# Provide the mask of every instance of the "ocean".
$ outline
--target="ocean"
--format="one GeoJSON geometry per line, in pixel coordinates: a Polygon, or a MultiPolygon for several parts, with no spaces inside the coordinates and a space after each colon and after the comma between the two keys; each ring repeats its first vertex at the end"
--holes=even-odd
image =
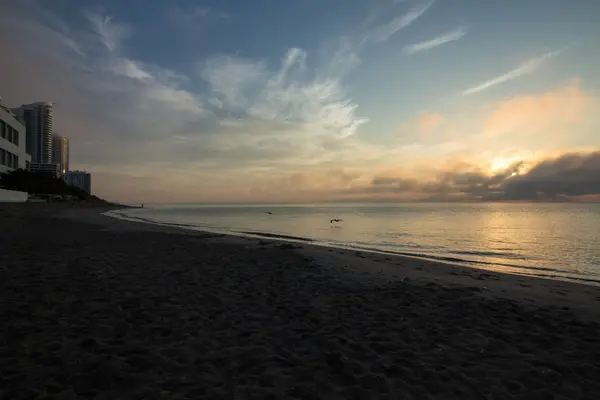
{"type": "Polygon", "coordinates": [[[480,203],[476,204],[446,203],[440,204],[423,203],[419,204],[373,205],[364,204],[290,205],[165,205],[117,211],[117,217],[198,230],[207,230],[213,232],[270,237],[277,235],[293,240],[313,242],[320,245],[414,256],[443,261],[494,271],[589,282],[600,284],[600,204],[545,203],[480,203]],[[341,222],[330,222],[340,218],[341,222]]]}

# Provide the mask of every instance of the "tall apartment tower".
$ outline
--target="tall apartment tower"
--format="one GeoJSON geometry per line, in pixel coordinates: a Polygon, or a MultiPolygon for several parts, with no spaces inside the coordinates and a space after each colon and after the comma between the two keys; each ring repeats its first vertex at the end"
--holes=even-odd
{"type": "Polygon", "coordinates": [[[17,108],[11,109],[17,119],[26,129],[26,152],[31,155],[31,164],[53,164],[53,148],[52,125],[53,105],[49,102],[37,102],[31,104],[23,105],[17,108]]]}
{"type": "Polygon", "coordinates": [[[69,171],[65,174],[64,178],[65,182],[71,185],[82,189],[89,194],[91,194],[91,174],[84,171],[74,170],[76,171],[69,171]]]}
{"type": "Polygon", "coordinates": [[[59,174],[64,177],[69,170],[69,141],[68,137],[59,135],[60,134],[53,134],[53,163],[59,166],[59,174]]]}

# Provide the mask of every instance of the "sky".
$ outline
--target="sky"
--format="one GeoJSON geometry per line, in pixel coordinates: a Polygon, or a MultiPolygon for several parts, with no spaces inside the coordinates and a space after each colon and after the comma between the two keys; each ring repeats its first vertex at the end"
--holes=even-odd
{"type": "Polygon", "coordinates": [[[91,171],[94,195],[126,203],[233,203],[357,201],[599,201],[600,193],[600,0],[521,0],[179,0],[83,1],[0,0],[0,47],[1,51],[0,96],[8,107],[41,100],[54,102],[54,131],[70,138],[70,168],[91,171]]]}

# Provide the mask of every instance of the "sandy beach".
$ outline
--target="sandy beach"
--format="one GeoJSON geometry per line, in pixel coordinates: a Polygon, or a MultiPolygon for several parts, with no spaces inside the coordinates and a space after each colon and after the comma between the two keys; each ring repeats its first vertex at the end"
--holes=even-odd
{"type": "Polygon", "coordinates": [[[257,239],[187,231],[113,219],[100,214],[106,207],[51,204],[0,205],[0,399],[469,399],[600,399],[600,287],[484,271],[424,260],[296,244],[269,238],[257,239]]]}

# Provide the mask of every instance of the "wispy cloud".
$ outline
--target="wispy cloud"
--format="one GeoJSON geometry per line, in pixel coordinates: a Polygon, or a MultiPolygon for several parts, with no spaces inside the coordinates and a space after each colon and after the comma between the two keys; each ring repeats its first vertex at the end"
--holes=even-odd
{"type": "Polygon", "coordinates": [[[280,67],[276,70],[269,70],[265,62],[231,56],[225,57],[216,57],[208,61],[201,75],[210,85],[212,92],[225,107],[238,113],[244,114],[248,117],[266,121],[277,121],[287,126],[286,130],[295,127],[303,131],[302,137],[332,138],[352,136],[365,119],[356,116],[357,106],[346,97],[340,79],[318,76],[306,79],[307,70],[306,65],[307,53],[301,49],[292,48],[283,56],[280,67]]]}
{"type": "Polygon", "coordinates": [[[335,76],[342,77],[359,67],[362,62],[360,55],[360,47],[353,43],[351,39],[344,37],[332,48],[328,49],[324,49],[325,58],[326,62],[319,69],[319,74],[326,76],[335,76]]]}
{"type": "Polygon", "coordinates": [[[207,7],[196,7],[191,14],[192,16],[197,17],[204,17],[208,15],[211,11],[211,9],[207,7]]]}
{"type": "Polygon", "coordinates": [[[192,27],[205,26],[207,23],[220,21],[223,22],[227,22],[231,21],[232,17],[229,13],[214,8],[199,6],[183,9],[185,8],[175,6],[170,13],[170,17],[174,23],[188,27],[192,27]]]}
{"type": "Polygon", "coordinates": [[[409,45],[403,48],[403,53],[410,55],[420,52],[429,50],[442,45],[453,41],[457,41],[467,34],[467,27],[460,27],[451,31],[425,41],[409,45]]]}
{"type": "Polygon", "coordinates": [[[532,73],[545,64],[549,60],[555,57],[561,53],[561,51],[553,51],[536,58],[531,59],[524,63],[520,66],[508,72],[463,91],[463,95],[470,95],[478,93],[495,86],[506,82],[532,73]]]}
{"type": "Polygon", "coordinates": [[[233,110],[243,109],[249,105],[249,101],[246,93],[259,83],[266,79],[266,66],[262,63],[231,56],[220,55],[211,58],[205,64],[201,71],[200,75],[209,85],[210,89],[213,93],[210,102],[220,104],[219,108],[226,107],[233,110]]]}
{"type": "Polygon", "coordinates": [[[121,42],[128,37],[130,32],[129,28],[124,25],[114,23],[112,17],[94,13],[88,13],[87,17],[91,24],[93,30],[96,34],[98,40],[105,48],[111,52],[116,51],[121,42]]]}
{"type": "MultiPolygon", "coordinates": [[[[61,106],[57,109],[56,129],[69,134],[73,140],[73,164],[95,172],[98,193],[105,196],[135,197],[140,188],[124,187],[122,179],[151,175],[173,190],[203,182],[203,188],[225,185],[248,188],[250,177],[239,185],[241,175],[251,175],[252,171],[274,174],[292,173],[298,169],[356,158],[373,156],[374,151],[353,133],[367,120],[359,115],[357,103],[348,95],[339,71],[308,68],[309,53],[299,48],[291,48],[283,54],[279,63],[264,59],[222,54],[209,55],[201,62],[198,74],[186,76],[176,71],[147,61],[143,62],[128,54],[124,41],[135,33],[133,28],[108,15],[95,13],[85,15],[88,25],[75,27],[69,36],[87,58],[71,51],[58,53],[57,49],[64,48],[64,35],[48,34],[56,31],[24,9],[20,14],[0,15],[0,44],[21,63],[12,63],[0,78],[3,94],[10,103],[42,99],[52,100],[61,106]]],[[[337,62],[346,57],[338,54],[322,63],[337,62]]]]}
{"type": "Polygon", "coordinates": [[[435,0],[429,0],[416,5],[407,12],[394,18],[390,21],[384,24],[378,26],[370,30],[365,36],[364,40],[365,42],[370,41],[376,43],[384,42],[399,31],[409,26],[423,15],[435,2],[435,0]]]}
{"type": "MultiPolygon", "coordinates": [[[[402,29],[407,27],[412,24],[424,14],[435,2],[435,0],[416,0],[417,5],[413,0],[413,7],[402,14],[396,16],[386,23],[376,23],[383,11],[378,8],[373,9],[363,22],[358,30],[357,36],[343,36],[334,44],[330,43],[326,51],[325,61],[319,68],[319,74],[326,76],[343,77],[358,67],[362,62],[361,57],[361,53],[368,44],[376,44],[385,42],[392,36],[402,29]]],[[[410,2],[408,0],[393,0],[393,5],[395,8],[398,4],[410,2]]]]}

